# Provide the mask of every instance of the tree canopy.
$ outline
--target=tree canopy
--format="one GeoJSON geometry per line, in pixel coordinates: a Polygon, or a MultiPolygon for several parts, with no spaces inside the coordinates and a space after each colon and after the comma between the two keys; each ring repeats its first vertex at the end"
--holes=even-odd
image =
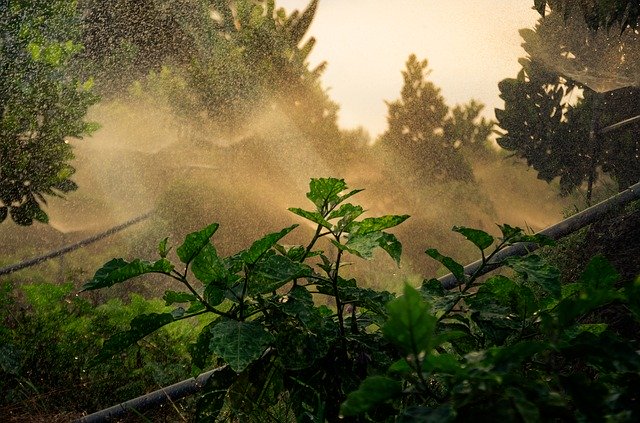
{"type": "Polygon", "coordinates": [[[589,32],[580,18],[563,16],[553,12],[538,22],[534,30],[521,30],[525,49],[529,56],[520,60],[522,68],[517,78],[509,78],[500,82],[501,97],[505,102],[504,109],[496,109],[496,115],[503,134],[496,140],[500,146],[527,160],[528,164],[538,171],[538,177],[548,182],[559,178],[561,192],[567,193],[586,184],[587,202],[591,200],[593,185],[601,171],[615,178],[621,190],[640,180],[640,127],[637,123],[603,134],[599,129],[640,114],[637,98],[639,93],[633,70],[638,62],[634,59],[640,52],[636,32],[629,32],[621,35],[589,32]]]}
{"type": "Polygon", "coordinates": [[[406,69],[402,73],[404,82],[399,99],[388,103],[388,128],[379,141],[382,146],[390,150],[395,157],[412,168],[411,172],[422,183],[447,180],[472,181],[474,176],[470,165],[462,152],[462,147],[474,155],[484,147],[491,130],[493,123],[479,116],[484,105],[473,101],[466,105],[459,105],[450,111],[438,87],[427,79],[429,72],[427,59],[419,60],[412,54],[406,62],[406,69]]]}
{"type": "Polygon", "coordinates": [[[98,99],[91,93],[91,81],[82,83],[70,75],[70,60],[82,47],[77,43],[78,27],[75,2],[63,1],[11,1],[0,6],[0,25],[2,29],[0,41],[0,223],[9,216],[19,225],[30,225],[33,221],[48,222],[48,216],[40,207],[46,202],[45,196],[58,196],[76,189],[76,185],[71,179],[74,169],[70,162],[73,157],[72,148],[67,142],[69,137],[79,138],[95,129],[95,125],[83,120],[88,107],[98,99]]]}

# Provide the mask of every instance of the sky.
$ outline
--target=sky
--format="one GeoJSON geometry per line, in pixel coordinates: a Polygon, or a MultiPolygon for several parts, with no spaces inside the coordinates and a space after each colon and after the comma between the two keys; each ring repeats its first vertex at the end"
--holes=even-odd
{"type": "MultiPolygon", "coordinates": [[[[392,101],[399,97],[402,81],[401,73],[410,54],[415,53],[419,59],[427,59],[432,72],[428,78],[440,88],[449,106],[475,99],[486,105],[485,114],[492,118],[494,107],[502,107],[497,83],[504,78],[515,77],[520,68],[517,59],[524,56],[518,29],[532,28],[539,16],[532,8],[534,0],[320,0],[316,16],[308,34],[317,40],[309,61],[312,66],[325,60],[329,63],[322,80],[332,99],[341,106],[339,124],[345,128],[365,127],[374,137],[385,131],[387,107],[384,101],[392,101]]],[[[277,0],[276,5],[290,11],[303,8],[308,4],[308,0],[277,0]]]]}

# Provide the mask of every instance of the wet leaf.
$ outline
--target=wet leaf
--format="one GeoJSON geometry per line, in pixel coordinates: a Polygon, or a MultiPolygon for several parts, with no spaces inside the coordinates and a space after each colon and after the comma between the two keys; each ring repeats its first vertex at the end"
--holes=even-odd
{"type": "Polygon", "coordinates": [[[445,266],[456,278],[460,283],[465,283],[466,279],[464,272],[464,267],[460,264],[450,257],[442,255],[437,249],[427,249],[425,253],[445,266]]]}
{"type": "Polygon", "coordinates": [[[556,299],[561,297],[561,293],[560,274],[558,269],[552,266],[539,256],[534,254],[530,254],[524,257],[513,257],[506,259],[506,265],[527,278],[528,281],[538,284],[541,288],[550,294],[556,299]]]}
{"type": "Polygon", "coordinates": [[[494,241],[493,237],[484,231],[476,229],[458,226],[454,226],[452,230],[461,234],[475,245],[481,250],[484,250],[492,245],[494,241]]]}
{"type": "Polygon", "coordinates": [[[116,354],[121,352],[141,339],[153,332],[168,324],[175,320],[173,313],[151,313],[136,316],[131,322],[130,326],[130,330],[118,333],[106,340],[96,360],[101,360],[109,358],[116,354]]]}
{"type": "Polygon", "coordinates": [[[169,274],[173,269],[173,265],[166,259],[161,259],[155,262],[143,261],[139,259],[129,262],[121,258],[117,258],[111,260],[105,264],[97,271],[92,279],[83,285],[83,291],[99,289],[112,286],[117,283],[120,283],[135,277],[149,273],[158,273],[169,274]]]}
{"type": "Polygon", "coordinates": [[[243,262],[250,265],[254,264],[259,260],[261,256],[274,246],[275,246],[277,242],[289,233],[299,225],[296,224],[283,229],[281,231],[269,234],[254,242],[251,247],[240,255],[243,262]]]}
{"type": "Polygon", "coordinates": [[[424,301],[418,291],[408,285],[405,285],[404,294],[392,301],[387,306],[389,319],[382,329],[384,335],[394,343],[402,348],[405,353],[417,355],[423,352],[427,353],[436,346],[436,338],[435,333],[437,318],[431,314],[429,304],[424,301]]]}
{"type": "Polygon", "coordinates": [[[162,297],[165,302],[166,307],[167,306],[178,303],[186,303],[191,302],[196,300],[196,298],[193,294],[186,292],[166,291],[162,297]]]}
{"type": "Polygon", "coordinates": [[[269,345],[274,339],[272,335],[260,324],[256,322],[246,322],[231,320],[226,320],[217,324],[210,329],[211,335],[210,344],[210,348],[213,353],[224,359],[235,372],[239,373],[246,369],[250,364],[259,359],[269,345]]]}
{"type": "Polygon", "coordinates": [[[183,244],[177,248],[176,252],[181,261],[186,264],[190,263],[200,252],[205,246],[209,244],[209,239],[217,230],[220,224],[214,223],[205,228],[187,235],[183,244]]]}

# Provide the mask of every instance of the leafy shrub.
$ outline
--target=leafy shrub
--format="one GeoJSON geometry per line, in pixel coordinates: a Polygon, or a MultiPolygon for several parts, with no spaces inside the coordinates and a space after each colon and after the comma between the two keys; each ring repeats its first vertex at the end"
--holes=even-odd
{"type": "Polygon", "coordinates": [[[165,308],[160,300],[149,301],[137,295],[132,295],[129,303],[125,304],[120,300],[113,300],[94,308],[90,303],[74,294],[72,284],[57,285],[46,283],[37,283],[14,289],[4,283],[0,303],[2,307],[0,325],[0,404],[8,415],[19,415],[25,413],[49,413],[74,410],[78,411],[100,409],[145,393],[150,387],[154,389],[187,377],[191,370],[185,345],[194,339],[194,326],[186,324],[158,332],[135,348],[97,365],[91,359],[99,352],[104,338],[115,332],[126,330],[132,317],[141,313],[160,312],[165,308]]]}
{"type": "MultiPolygon", "coordinates": [[[[517,277],[493,276],[480,284],[477,273],[467,276],[461,264],[432,248],[425,252],[453,273],[460,284],[457,290],[445,291],[437,279],[425,280],[419,290],[406,286],[403,297],[358,286],[356,279],[345,279],[341,274],[346,253],[368,259],[380,248],[399,263],[402,247],[394,235],[385,231],[403,222],[408,216],[391,215],[361,219],[365,209],[344,201],[361,191],[349,190],[343,179],[312,179],[307,197],[314,203],[314,210],[288,209],[315,224],[316,232],[307,246],[280,244],[297,225],[263,236],[248,248],[227,257],[220,257],[210,239],[219,227],[215,223],[189,235],[175,251],[181,265],[168,260],[170,249],[167,238],[160,242],[158,261],[113,259],[104,265],[84,287],[85,291],[106,288],[152,272],[164,275],[184,287],[181,291],[167,290],[163,298],[172,311],[137,314],[127,330],[117,333],[104,343],[99,355],[102,360],[127,351],[149,335],[171,323],[202,315],[214,316],[189,348],[193,365],[200,368],[222,365],[198,402],[196,421],[335,421],[341,416],[360,421],[461,421],[470,417],[532,421],[550,420],[587,421],[597,420],[634,421],[638,419],[637,389],[640,366],[637,339],[622,339],[598,319],[597,309],[622,302],[637,320],[640,315],[640,282],[617,289],[615,270],[601,257],[594,258],[578,282],[562,285],[559,271],[536,253],[504,260],[517,277]],[[329,301],[314,301],[320,295],[329,301]]],[[[553,243],[545,237],[525,234],[521,229],[503,224],[499,240],[477,228],[453,227],[479,250],[486,267],[502,249],[519,242],[553,243]]]]}

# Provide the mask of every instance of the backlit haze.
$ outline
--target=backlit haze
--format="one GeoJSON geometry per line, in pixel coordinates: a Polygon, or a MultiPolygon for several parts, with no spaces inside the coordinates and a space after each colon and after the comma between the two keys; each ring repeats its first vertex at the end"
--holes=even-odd
{"type": "MultiPolygon", "coordinates": [[[[473,97],[486,105],[485,114],[493,118],[493,108],[501,105],[497,83],[502,79],[515,76],[519,69],[517,59],[525,55],[520,45],[522,41],[517,29],[533,27],[539,16],[532,8],[532,0],[484,0],[462,1],[410,0],[324,0],[319,3],[317,14],[309,32],[317,41],[310,58],[312,65],[327,60],[328,66],[323,76],[324,85],[329,88],[331,97],[341,106],[339,116],[341,127],[364,126],[374,137],[385,131],[387,107],[383,101],[398,98],[402,82],[401,72],[409,55],[414,52],[420,59],[426,58],[432,71],[429,78],[440,88],[448,104],[466,103],[473,97]]],[[[309,3],[305,0],[281,0],[276,3],[287,10],[302,9],[309,3]]]]}

